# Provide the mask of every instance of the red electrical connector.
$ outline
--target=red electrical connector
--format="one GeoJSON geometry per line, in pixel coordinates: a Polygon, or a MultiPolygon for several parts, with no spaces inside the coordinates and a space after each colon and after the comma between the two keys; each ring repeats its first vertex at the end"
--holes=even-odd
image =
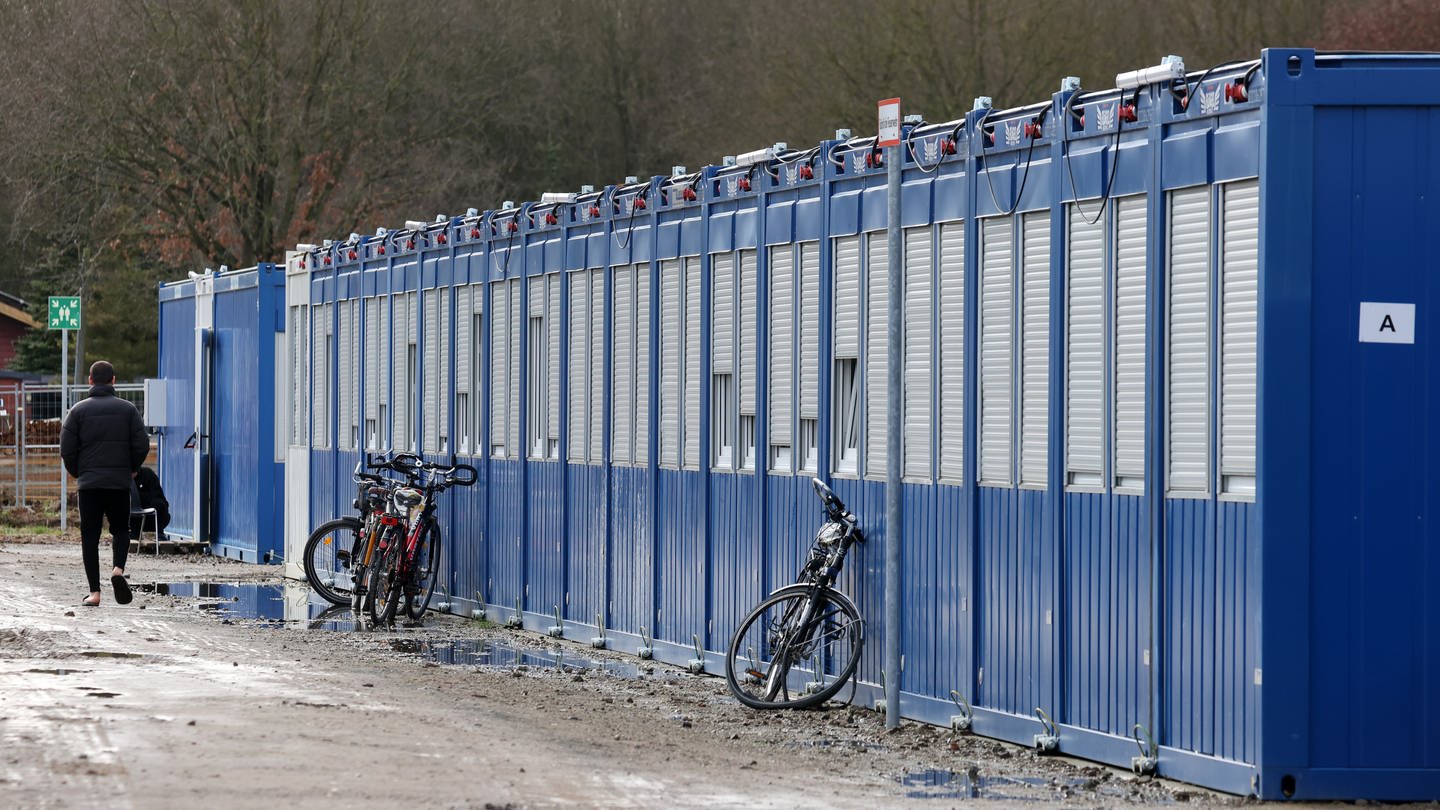
{"type": "Polygon", "coordinates": [[[470,235],[470,239],[479,239],[481,235],[480,229],[476,226],[471,228],[470,235]]]}
{"type": "Polygon", "coordinates": [[[411,239],[407,240],[406,247],[407,250],[415,250],[415,241],[412,237],[411,239]]]}
{"type": "Polygon", "coordinates": [[[386,250],[384,246],[380,245],[377,249],[377,255],[386,255],[386,250]]]}
{"type": "Polygon", "coordinates": [[[957,152],[957,143],[952,139],[947,137],[940,140],[939,145],[941,155],[955,155],[957,152]]]}
{"type": "Polygon", "coordinates": [[[1119,104],[1117,111],[1117,120],[1124,122],[1136,122],[1138,118],[1135,104],[1119,104]]]}
{"type": "Polygon", "coordinates": [[[1026,122],[1023,129],[1025,137],[1033,139],[1037,139],[1043,136],[1043,128],[1041,124],[1037,122],[1026,122]]]}
{"type": "Polygon", "coordinates": [[[647,206],[644,198],[637,195],[632,206],[632,212],[637,211],[644,210],[647,206]]]}
{"type": "Polygon", "coordinates": [[[507,232],[512,234],[518,232],[519,228],[518,223],[513,219],[507,223],[507,232]]]}
{"type": "Polygon", "coordinates": [[[1242,83],[1236,82],[1225,85],[1225,96],[1227,101],[1236,102],[1243,102],[1248,100],[1248,92],[1246,86],[1242,83]]]}
{"type": "Polygon", "coordinates": [[[813,168],[807,164],[801,166],[798,172],[800,179],[809,180],[814,179],[814,173],[813,168]]]}
{"type": "Polygon", "coordinates": [[[324,265],[327,266],[331,265],[332,261],[330,256],[324,256],[324,265]]]}
{"type": "Polygon", "coordinates": [[[436,239],[438,244],[446,244],[447,238],[444,233],[438,234],[436,239]]]}
{"type": "Polygon", "coordinates": [[[877,168],[883,166],[883,155],[877,151],[872,151],[867,153],[865,161],[866,168],[877,168]]]}
{"type": "Polygon", "coordinates": [[[596,205],[592,204],[588,209],[588,213],[590,218],[598,218],[601,213],[600,208],[596,205]]]}
{"type": "Polygon", "coordinates": [[[694,189],[689,187],[685,187],[682,192],[682,199],[686,202],[692,202],[697,199],[697,195],[694,189]]]}
{"type": "Polygon", "coordinates": [[[306,263],[303,257],[298,264],[299,269],[306,269],[306,263]]]}
{"type": "Polygon", "coordinates": [[[358,256],[357,252],[353,249],[351,249],[348,254],[348,259],[352,261],[357,260],[358,256]]]}

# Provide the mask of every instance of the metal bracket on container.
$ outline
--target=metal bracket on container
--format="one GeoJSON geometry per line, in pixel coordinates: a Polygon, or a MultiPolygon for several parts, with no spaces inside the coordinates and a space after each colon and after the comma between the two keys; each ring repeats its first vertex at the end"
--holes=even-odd
{"type": "Polygon", "coordinates": [[[1046,753],[1058,750],[1059,744],[1059,736],[1058,729],[1047,713],[1041,707],[1036,707],[1035,714],[1042,726],[1042,733],[1034,736],[1034,747],[1037,753],[1046,753]]]}
{"type": "Polygon", "coordinates": [[[438,612],[447,613],[451,611],[452,605],[452,601],[447,589],[442,585],[439,587],[443,596],[441,601],[435,604],[435,608],[438,612]]]}
{"type": "Polygon", "coordinates": [[[596,623],[599,635],[591,638],[591,647],[597,649],[605,649],[608,645],[608,640],[606,637],[606,629],[603,620],[603,614],[597,611],[596,618],[596,623]]]}
{"type": "Polygon", "coordinates": [[[1131,767],[1133,772],[1138,775],[1154,775],[1158,767],[1158,746],[1146,728],[1141,724],[1137,723],[1132,730],[1133,736],[1138,747],[1141,755],[1131,759],[1131,767]]]}
{"type": "Polygon", "coordinates": [[[695,657],[688,662],[689,671],[694,674],[699,674],[704,672],[705,668],[705,658],[702,646],[698,638],[698,634],[692,634],[692,641],[695,652],[695,657]]]}
{"type": "Polygon", "coordinates": [[[824,676],[818,657],[812,657],[811,662],[812,670],[815,675],[815,680],[807,681],[804,686],[804,693],[808,695],[818,693],[823,690],[825,685],[824,676]]]}
{"type": "Polygon", "coordinates": [[[473,619],[484,620],[486,617],[485,600],[481,591],[477,590],[475,593],[477,602],[477,607],[470,612],[473,619]]]}
{"type": "Polygon", "coordinates": [[[761,683],[761,678],[754,673],[759,672],[757,660],[752,646],[747,646],[747,656],[750,661],[750,666],[744,674],[744,683],[748,685],[755,685],[761,683]]]}
{"type": "Polygon", "coordinates": [[[548,635],[555,638],[563,638],[564,632],[563,620],[561,614],[558,604],[553,606],[555,615],[555,624],[548,629],[548,635]]]}
{"type": "Polygon", "coordinates": [[[514,614],[508,618],[506,623],[507,627],[516,628],[523,628],[522,608],[521,599],[517,596],[514,614]]]}
{"type": "Polygon", "coordinates": [[[973,722],[973,709],[967,700],[957,690],[950,690],[950,696],[952,701],[956,706],[960,713],[951,717],[951,729],[958,732],[966,732],[971,730],[973,722]]]}
{"type": "Polygon", "coordinates": [[[649,634],[648,629],[644,626],[640,626],[640,632],[642,643],[637,652],[637,656],[642,659],[648,660],[653,658],[654,653],[653,644],[653,639],[649,634]]]}
{"type": "MultiPolygon", "coordinates": [[[[876,712],[887,712],[888,708],[886,698],[880,697],[874,701],[873,707],[876,712]]],[[[885,672],[882,668],[880,671],[880,689],[882,696],[886,691],[886,676],[885,672]]]]}

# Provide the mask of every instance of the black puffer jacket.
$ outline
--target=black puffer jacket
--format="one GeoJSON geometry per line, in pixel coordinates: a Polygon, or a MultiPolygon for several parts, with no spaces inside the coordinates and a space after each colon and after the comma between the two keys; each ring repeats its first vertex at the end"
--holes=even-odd
{"type": "Polygon", "coordinates": [[[149,444],[140,414],[133,404],[115,396],[114,386],[106,384],[92,387],[87,398],[76,404],[65,419],[61,434],[61,454],[66,470],[78,480],[77,489],[94,489],[129,490],[133,473],[140,469],[148,456],[149,444]]]}

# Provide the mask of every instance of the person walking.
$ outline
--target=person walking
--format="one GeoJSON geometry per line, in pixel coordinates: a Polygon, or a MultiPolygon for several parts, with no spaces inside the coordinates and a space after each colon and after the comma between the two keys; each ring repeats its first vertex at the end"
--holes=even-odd
{"type": "Polygon", "coordinates": [[[123,605],[131,602],[132,594],[124,575],[130,540],[130,512],[131,482],[149,454],[149,443],[140,414],[133,404],[116,396],[113,384],[115,374],[111,363],[101,360],[91,366],[89,376],[90,389],[86,398],[70,409],[61,430],[61,456],[67,472],[77,480],[83,562],[90,590],[82,605],[96,607],[100,603],[99,542],[103,522],[108,521],[112,537],[112,564],[111,581],[116,601],[123,605]]]}

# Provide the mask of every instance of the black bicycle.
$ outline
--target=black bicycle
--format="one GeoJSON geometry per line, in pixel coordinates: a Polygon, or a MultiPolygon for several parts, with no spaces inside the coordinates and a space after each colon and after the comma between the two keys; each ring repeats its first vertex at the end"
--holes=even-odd
{"type": "Polygon", "coordinates": [[[811,482],[826,511],[824,521],[795,583],[774,591],[745,617],[730,643],[726,657],[726,675],[731,691],[743,704],[755,708],[806,708],[820,705],[837,693],[855,674],[864,642],[864,623],[850,599],[833,587],[852,544],[865,540],[856,517],[827,485],[817,478],[811,482]]]}

